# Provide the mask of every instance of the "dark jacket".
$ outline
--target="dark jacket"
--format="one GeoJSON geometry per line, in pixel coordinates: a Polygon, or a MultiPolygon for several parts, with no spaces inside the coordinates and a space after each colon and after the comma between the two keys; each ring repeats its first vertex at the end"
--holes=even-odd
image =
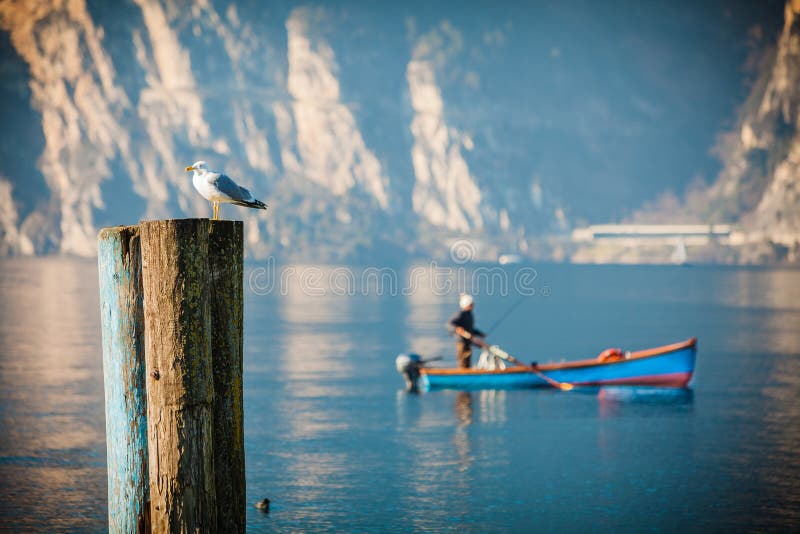
{"type": "MultiPolygon", "coordinates": [[[[475,336],[485,337],[484,333],[474,327],[474,317],[471,310],[461,310],[452,316],[447,325],[449,332],[454,335],[456,327],[460,327],[475,336]]],[[[469,339],[458,336],[459,341],[465,344],[471,344],[469,339]]]]}

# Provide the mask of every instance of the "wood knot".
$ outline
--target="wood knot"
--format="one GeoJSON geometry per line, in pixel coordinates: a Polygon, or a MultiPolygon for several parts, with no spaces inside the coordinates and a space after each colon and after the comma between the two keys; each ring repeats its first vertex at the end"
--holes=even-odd
{"type": "Polygon", "coordinates": [[[158,380],[159,380],[160,376],[158,369],[154,369],[150,374],[153,379],[158,380]]]}

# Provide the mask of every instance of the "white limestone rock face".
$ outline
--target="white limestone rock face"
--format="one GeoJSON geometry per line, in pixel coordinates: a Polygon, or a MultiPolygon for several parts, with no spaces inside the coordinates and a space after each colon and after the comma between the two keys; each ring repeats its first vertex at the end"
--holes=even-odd
{"type": "Polygon", "coordinates": [[[708,191],[712,203],[722,203],[725,214],[735,220],[739,219],[746,229],[770,241],[800,251],[800,91],[800,0],[788,0],[785,7],[784,26],[779,38],[772,61],[763,66],[760,79],[745,105],[738,128],[727,137],[721,151],[724,166],[717,181],[708,191]]]}
{"type": "Polygon", "coordinates": [[[785,10],[785,25],[779,40],[777,52],[771,78],[762,101],[759,111],[763,117],[774,113],[783,124],[792,126],[794,134],[790,139],[774,140],[786,145],[785,153],[772,172],[771,180],[754,213],[755,225],[767,234],[773,242],[789,247],[800,247],[800,96],[797,91],[800,86],[800,0],[788,0],[785,10]]]}
{"type": "MultiPolygon", "coordinates": [[[[493,259],[495,249],[548,256],[547,244],[536,244],[541,235],[565,232],[579,214],[573,202],[589,197],[579,181],[621,176],[616,190],[641,178],[634,163],[613,165],[613,148],[636,137],[621,133],[647,124],[639,114],[607,114],[607,100],[619,92],[588,102],[568,92],[585,78],[566,67],[566,58],[541,45],[495,10],[485,10],[493,19],[477,30],[439,4],[422,14],[400,3],[392,10],[371,6],[303,7],[218,0],[130,0],[126,2],[90,2],[83,0],[0,1],[0,27],[12,52],[1,61],[16,78],[0,89],[30,102],[15,118],[37,126],[19,155],[28,165],[3,167],[0,183],[0,254],[52,253],[95,255],[97,226],[134,223],[140,219],[210,216],[210,205],[195,192],[184,166],[200,158],[231,175],[271,207],[267,212],[225,206],[222,217],[244,219],[249,255],[258,257],[298,251],[316,259],[320,247],[366,255],[375,250],[441,255],[453,239],[483,240],[482,258],[493,259]],[[542,103],[560,102],[561,91],[575,103],[551,113],[542,103]],[[613,124],[611,140],[589,127],[597,122],[613,124]],[[517,64],[530,71],[509,74],[517,64]],[[628,179],[618,170],[632,169],[628,179]]],[[[785,26],[775,53],[724,153],[724,170],[709,198],[729,206],[729,216],[787,246],[797,241],[798,218],[798,0],[788,0],[785,26]]],[[[5,129],[0,145],[7,155],[17,141],[14,129],[5,129]]]]}
{"type": "MultiPolygon", "coordinates": [[[[191,59],[187,50],[182,47],[174,27],[175,20],[170,21],[169,12],[159,0],[134,0],[141,11],[145,31],[133,35],[137,60],[144,71],[146,84],[138,96],[137,114],[148,141],[140,146],[141,173],[132,177],[137,191],[148,199],[146,218],[159,218],[168,216],[167,204],[170,195],[169,184],[174,184],[179,195],[178,202],[184,212],[192,212],[190,202],[195,200],[189,181],[184,179],[180,171],[187,163],[177,159],[176,143],[184,140],[193,146],[210,146],[210,128],[204,117],[204,107],[192,69],[191,59]]],[[[178,17],[178,13],[173,10],[172,17],[178,17]]]]}
{"type": "Polygon", "coordinates": [[[33,245],[27,237],[18,230],[18,215],[12,194],[12,184],[4,178],[0,177],[0,257],[15,255],[30,255],[34,253],[33,245]]]}
{"type": "Polygon", "coordinates": [[[441,41],[436,30],[431,34],[421,37],[417,42],[406,70],[406,74],[413,115],[411,130],[414,142],[411,154],[415,176],[412,201],[414,212],[432,225],[464,233],[483,227],[484,223],[481,213],[481,192],[461,152],[463,146],[472,147],[472,141],[456,129],[448,126],[441,91],[436,79],[436,67],[437,57],[441,57],[441,41]]]}
{"type": "Polygon", "coordinates": [[[353,189],[364,191],[383,209],[389,208],[389,180],[375,154],[367,147],[351,110],[341,101],[340,88],[337,72],[338,68],[333,50],[323,36],[325,12],[322,8],[303,8],[293,9],[286,23],[288,54],[288,71],[287,86],[290,102],[274,104],[274,112],[281,145],[282,164],[286,173],[295,177],[308,179],[328,189],[337,196],[345,195],[353,189]]]}
{"type": "MultiPolygon", "coordinates": [[[[254,170],[261,176],[275,172],[262,114],[257,113],[257,96],[242,97],[233,90],[244,85],[242,72],[248,65],[248,51],[266,49],[248,26],[239,22],[234,7],[221,18],[208,1],[196,1],[190,8],[171,1],[134,0],[134,14],[142,17],[129,20],[132,41],[116,42],[117,48],[128,47],[137,64],[115,66],[106,48],[117,36],[109,35],[91,19],[85,0],[49,0],[41,2],[0,2],[0,27],[10,35],[12,46],[30,69],[31,107],[40,114],[45,143],[37,165],[48,187],[47,197],[17,227],[18,233],[36,232],[26,240],[38,253],[51,251],[88,256],[96,253],[96,215],[103,214],[109,202],[142,206],[142,212],[126,214],[133,220],[118,220],[114,223],[133,222],[138,219],[206,215],[209,206],[193,189],[183,167],[200,155],[221,165],[230,157],[232,143],[245,163],[243,184],[254,187],[250,177],[254,170]],[[205,86],[198,82],[182,29],[187,27],[219,44],[218,50],[238,76],[205,86]],[[208,99],[213,106],[234,107],[229,121],[219,121],[213,129],[207,117],[208,99]],[[110,199],[109,195],[119,194],[120,183],[127,199],[110,199]],[[103,197],[103,185],[113,180],[117,183],[103,197]],[[120,79],[137,82],[123,88],[120,79]]],[[[17,246],[3,245],[8,250],[19,250],[17,246]]]]}
{"type": "MultiPolygon", "coordinates": [[[[331,24],[337,15],[328,8],[297,7],[257,21],[258,9],[241,16],[238,5],[199,0],[187,4],[173,0],[134,0],[123,5],[126,20],[107,33],[101,23],[118,24],[116,10],[87,4],[86,0],[44,0],[40,2],[0,2],[0,28],[9,33],[11,45],[30,70],[31,108],[40,115],[44,144],[34,156],[46,186],[36,206],[14,204],[22,181],[12,176],[3,190],[2,250],[4,254],[60,252],[88,256],[96,253],[96,232],[99,225],[133,223],[142,218],[209,216],[209,204],[195,192],[183,166],[200,158],[227,172],[269,204],[273,193],[277,201],[267,213],[225,207],[223,215],[245,219],[249,253],[262,258],[278,247],[295,247],[296,242],[331,241],[330,234],[338,234],[337,251],[356,241],[362,251],[378,241],[409,250],[420,228],[441,229],[443,234],[430,233],[425,246],[444,249],[451,235],[488,230],[521,235],[520,213],[527,211],[525,199],[513,209],[483,194],[466,156],[486,149],[447,118],[447,108],[437,76],[462,38],[457,30],[445,22],[432,32],[411,41],[404,85],[399,78],[396,93],[381,96],[400,108],[396,143],[380,154],[369,145],[359,123],[359,101],[350,102],[342,90],[336,47],[344,30],[331,24]],[[404,174],[391,179],[384,161],[393,159],[404,174]]],[[[356,81],[364,72],[350,72],[356,81]]]]}
{"type": "Polygon", "coordinates": [[[792,143],[789,153],[786,158],[777,165],[774,172],[772,181],[765,192],[754,213],[755,225],[769,237],[771,241],[789,247],[800,247],[800,136],[796,136],[792,143]]]}
{"type": "MultiPolygon", "coordinates": [[[[104,207],[99,185],[110,175],[109,161],[118,155],[129,156],[130,141],[127,130],[121,126],[120,120],[129,103],[127,95],[115,82],[115,70],[102,45],[103,31],[94,25],[83,0],[45,0],[40,2],[5,2],[0,4],[0,26],[9,33],[13,47],[29,66],[32,107],[40,113],[45,143],[38,165],[47,184],[58,214],[59,250],[64,253],[90,255],[95,253],[95,231],[92,211],[104,207]]],[[[49,219],[49,215],[36,210],[28,228],[40,228],[35,222],[49,219]]]]}

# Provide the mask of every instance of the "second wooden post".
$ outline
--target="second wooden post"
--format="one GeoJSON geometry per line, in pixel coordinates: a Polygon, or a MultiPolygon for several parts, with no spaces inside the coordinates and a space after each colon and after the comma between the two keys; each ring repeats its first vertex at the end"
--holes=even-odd
{"type": "Polygon", "coordinates": [[[243,413],[243,386],[242,382],[243,346],[243,227],[242,221],[211,221],[211,232],[209,238],[210,307],[211,311],[211,345],[215,391],[214,414],[214,446],[216,490],[218,505],[218,532],[246,532],[245,471],[243,413]]]}

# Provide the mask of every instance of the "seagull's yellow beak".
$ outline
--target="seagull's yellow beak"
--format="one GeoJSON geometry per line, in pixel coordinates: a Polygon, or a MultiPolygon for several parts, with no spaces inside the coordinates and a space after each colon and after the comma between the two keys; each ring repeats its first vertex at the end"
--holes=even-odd
{"type": "Polygon", "coordinates": [[[184,169],[187,171],[191,171],[195,170],[193,166],[188,166],[184,169]]]}

